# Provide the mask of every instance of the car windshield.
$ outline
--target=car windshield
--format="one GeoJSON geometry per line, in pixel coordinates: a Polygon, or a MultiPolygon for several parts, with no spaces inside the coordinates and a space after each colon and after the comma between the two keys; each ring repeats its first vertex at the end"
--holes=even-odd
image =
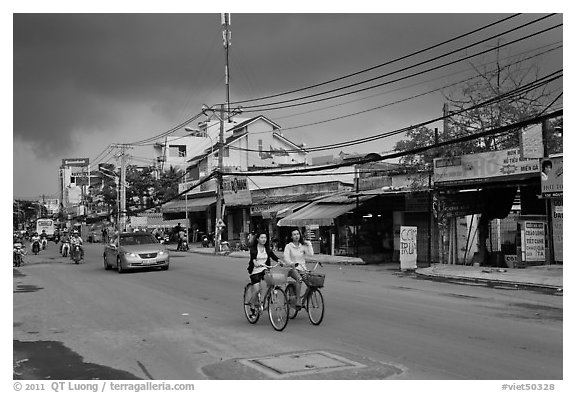
{"type": "Polygon", "coordinates": [[[153,237],[153,236],[146,234],[148,235],[132,235],[122,236],[121,239],[121,244],[124,245],[131,245],[154,244],[159,242],[153,237]]]}

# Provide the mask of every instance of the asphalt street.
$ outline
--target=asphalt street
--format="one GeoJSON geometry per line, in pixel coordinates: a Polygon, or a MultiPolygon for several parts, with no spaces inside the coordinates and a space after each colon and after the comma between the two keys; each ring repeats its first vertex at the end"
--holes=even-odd
{"type": "Polygon", "coordinates": [[[86,261],[79,266],[57,255],[54,243],[39,256],[27,256],[28,263],[14,271],[13,321],[14,341],[14,376],[22,379],[69,378],[73,369],[77,376],[122,379],[192,380],[201,379],[324,379],[553,380],[563,379],[563,297],[537,292],[431,281],[400,273],[384,265],[326,265],[321,269],[326,275],[326,285],[322,290],[327,305],[323,323],[314,327],[302,312],[281,332],[274,331],[264,316],[255,326],[248,323],[242,311],[242,290],[248,278],[246,270],[247,259],[173,252],[169,271],[147,271],[119,274],[115,270],[105,271],[102,260],[103,245],[86,245],[86,261]],[[63,363],[62,353],[69,354],[72,366],[58,368],[55,359],[63,363]]]}

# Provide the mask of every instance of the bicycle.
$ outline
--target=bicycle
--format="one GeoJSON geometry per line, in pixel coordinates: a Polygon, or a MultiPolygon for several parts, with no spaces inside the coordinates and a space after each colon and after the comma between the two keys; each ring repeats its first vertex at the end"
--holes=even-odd
{"type": "MultiPolygon", "coordinates": [[[[314,325],[319,325],[322,321],[324,316],[325,306],[323,296],[319,288],[323,288],[324,284],[325,275],[320,273],[315,272],[319,264],[322,266],[321,262],[317,262],[314,268],[301,274],[303,282],[306,284],[306,289],[304,295],[301,296],[303,307],[307,311],[310,322],[314,325]]],[[[289,313],[289,319],[294,319],[297,315],[300,309],[296,307],[297,302],[296,293],[296,283],[293,280],[286,285],[286,295],[288,299],[289,313]]]]}
{"type": "Polygon", "coordinates": [[[277,331],[282,331],[286,326],[288,322],[288,304],[286,294],[283,287],[287,282],[289,269],[281,267],[278,264],[267,268],[264,278],[267,285],[267,289],[263,299],[259,291],[257,295],[257,303],[252,302],[252,290],[253,284],[249,283],[245,286],[243,295],[244,305],[244,312],[249,323],[254,324],[258,321],[262,312],[267,309],[270,322],[273,328],[277,331]]]}

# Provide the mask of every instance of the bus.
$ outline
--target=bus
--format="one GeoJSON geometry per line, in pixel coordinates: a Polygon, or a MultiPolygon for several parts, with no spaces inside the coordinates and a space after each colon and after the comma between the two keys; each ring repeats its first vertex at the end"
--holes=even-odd
{"type": "Polygon", "coordinates": [[[53,240],[55,231],[55,225],[54,220],[46,218],[40,218],[42,219],[37,219],[36,224],[36,232],[40,235],[44,229],[45,233],[46,232],[48,239],[53,240]]]}

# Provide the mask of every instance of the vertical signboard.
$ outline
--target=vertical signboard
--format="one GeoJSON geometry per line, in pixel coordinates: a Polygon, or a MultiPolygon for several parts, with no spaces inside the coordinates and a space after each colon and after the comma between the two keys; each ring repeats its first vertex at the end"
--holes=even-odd
{"type": "Polygon", "coordinates": [[[543,158],[540,163],[541,175],[541,191],[543,196],[548,197],[555,197],[562,196],[563,190],[563,157],[551,157],[549,158],[543,158]]]}
{"type": "Polygon", "coordinates": [[[525,221],[522,236],[522,243],[523,248],[522,252],[524,257],[524,262],[541,262],[545,261],[545,223],[540,221],[525,221]]]}
{"type": "Polygon", "coordinates": [[[556,261],[563,261],[563,198],[553,198],[552,201],[552,214],[553,236],[554,256],[556,261]]]}
{"type": "Polygon", "coordinates": [[[409,269],[417,269],[417,227],[413,226],[400,226],[400,264],[402,270],[409,269]]]}

